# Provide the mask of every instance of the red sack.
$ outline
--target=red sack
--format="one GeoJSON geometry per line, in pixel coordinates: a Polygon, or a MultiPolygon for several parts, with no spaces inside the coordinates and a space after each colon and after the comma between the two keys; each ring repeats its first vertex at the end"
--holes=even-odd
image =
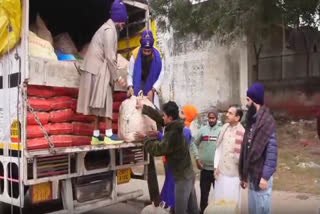
{"type": "MultiPolygon", "coordinates": [[[[115,118],[114,116],[112,122],[112,123],[117,125],[118,123],[118,113],[115,118]]],[[[113,127],[114,127],[114,126],[113,125],[113,127]]],[[[117,129],[117,128],[116,127],[116,129],[117,129]]]]}
{"type": "Polygon", "coordinates": [[[77,100],[70,97],[64,96],[60,97],[54,97],[50,99],[49,98],[51,110],[57,110],[66,109],[68,108],[75,109],[77,104],[77,100]]]}
{"type": "MultiPolygon", "coordinates": [[[[43,112],[36,112],[36,114],[38,117],[40,121],[43,125],[48,123],[49,119],[49,113],[43,112]]],[[[30,112],[28,112],[27,115],[27,125],[35,125],[39,124],[35,121],[34,115],[30,112]]]]}
{"type": "Polygon", "coordinates": [[[49,122],[50,120],[50,122],[59,123],[64,122],[71,121],[74,115],[74,113],[72,109],[64,109],[66,110],[61,110],[50,112],[49,122]]]}
{"type": "Polygon", "coordinates": [[[72,146],[72,140],[73,136],[71,135],[54,135],[50,137],[52,141],[56,147],[65,147],[72,146]]]}
{"type": "Polygon", "coordinates": [[[116,101],[117,102],[113,102],[113,112],[116,113],[114,112],[119,112],[120,106],[122,102],[116,101]]]}
{"type": "Polygon", "coordinates": [[[55,92],[57,97],[58,96],[69,96],[75,98],[77,98],[78,94],[78,90],[77,88],[73,88],[59,87],[54,87],[53,89],[55,92]]]}
{"type": "Polygon", "coordinates": [[[27,87],[27,95],[30,96],[42,97],[47,98],[55,96],[56,94],[52,87],[45,86],[41,86],[29,85],[27,87]]]}
{"type": "Polygon", "coordinates": [[[72,136],[72,146],[78,146],[87,145],[91,145],[91,137],[85,136],[72,136]]]}
{"type": "Polygon", "coordinates": [[[75,135],[79,135],[92,136],[94,128],[95,127],[91,124],[75,122],[73,122],[73,134],[75,135]]]}
{"type": "MultiPolygon", "coordinates": [[[[48,134],[53,135],[57,135],[72,134],[73,132],[73,125],[70,123],[51,123],[44,125],[44,127],[48,134]]],[[[28,125],[26,134],[28,139],[31,138],[35,138],[44,137],[44,135],[39,125],[28,125]]]]}
{"type": "Polygon", "coordinates": [[[28,139],[31,138],[36,138],[43,137],[44,135],[39,125],[28,125],[26,129],[26,134],[28,139]]]}
{"type": "Polygon", "coordinates": [[[119,115],[119,113],[113,113],[113,121],[118,121],[119,115]]]}
{"type": "Polygon", "coordinates": [[[124,101],[127,97],[127,93],[125,92],[114,92],[113,97],[113,101],[116,102],[116,101],[120,102],[124,101]]]}
{"type": "Polygon", "coordinates": [[[72,119],[73,121],[80,122],[93,122],[95,120],[96,116],[92,115],[84,115],[79,113],[75,113],[72,119]]]}
{"type": "Polygon", "coordinates": [[[50,123],[45,126],[46,129],[50,135],[58,135],[73,134],[73,127],[72,123],[50,123]]]}
{"type": "Polygon", "coordinates": [[[47,141],[46,142],[45,138],[35,138],[33,139],[27,139],[27,147],[29,150],[42,149],[49,148],[47,141]]]}
{"type": "Polygon", "coordinates": [[[30,97],[28,97],[28,100],[32,108],[37,111],[48,111],[52,108],[51,107],[50,101],[44,98],[30,97]]]}
{"type": "Polygon", "coordinates": [[[76,112],[77,106],[77,100],[75,99],[73,99],[73,101],[70,107],[74,112],[76,112]]]}
{"type": "MultiPolygon", "coordinates": [[[[52,136],[50,137],[55,147],[65,147],[72,146],[72,137],[74,136],[68,135],[55,135],[57,136],[52,136]]],[[[49,148],[48,142],[43,136],[42,138],[38,138],[30,139],[27,140],[27,148],[30,150],[40,149],[44,149],[49,148]]]]}

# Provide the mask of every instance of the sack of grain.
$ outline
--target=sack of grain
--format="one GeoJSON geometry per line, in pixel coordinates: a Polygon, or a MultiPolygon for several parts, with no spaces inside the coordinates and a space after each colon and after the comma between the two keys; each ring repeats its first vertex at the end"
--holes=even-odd
{"type": "Polygon", "coordinates": [[[131,96],[130,98],[122,102],[119,113],[118,128],[119,126],[118,133],[119,137],[123,139],[124,141],[128,142],[132,142],[136,141],[135,136],[136,132],[141,132],[146,134],[148,131],[152,131],[157,130],[156,122],[147,116],[142,114],[142,110],[136,108],[137,102],[138,101],[142,103],[143,105],[147,105],[153,107],[154,107],[152,103],[149,101],[147,97],[143,96],[135,97],[137,96],[131,96]]]}

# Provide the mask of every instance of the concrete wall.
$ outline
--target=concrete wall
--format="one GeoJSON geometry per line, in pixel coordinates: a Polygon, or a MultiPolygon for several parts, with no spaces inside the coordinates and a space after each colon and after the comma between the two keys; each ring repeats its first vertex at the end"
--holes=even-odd
{"type": "Polygon", "coordinates": [[[304,28],[299,31],[292,29],[288,29],[286,32],[286,37],[283,45],[283,37],[281,28],[275,28],[272,37],[264,44],[259,60],[259,66],[258,79],[263,81],[284,80],[291,80],[304,79],[310,77],[320,77],[320,63],[319,59],[320,55],[320,32],[310,28],[304,28]]]}
{"type": "Polygon", "coordinates": [[[287,117],[294,119],[314,119],[320,112],[320,90],[310,93],[306,93],[305,89],[294,89],[289,87],[287,88],[282,87],[284,88],[272,89],[267,88],[267,91],[265,95],[265,103],[269,106],[276,116],[287,117]]]}
{"type": "Polygon", "coordinates": [[[320,112],[320,88],[319,84],[320,78],[320,33],[311,29],[304,29],[303,31],[287,30],[286,35],[285,47],[283,50],[282,33],[275,30],[273,37],[265,44],[259,59],[259,65],[258,80],[264,83],[266,91],[266,103],[275,114],[296,119],[305,118],[314,118],[317,113],[320,112]],[[309,60],[306,59],[309,55],[309,60]]]}
{"type": "Polygon", "coordinates": [[[195,104],[200,112],[205,112],[210,106],[216,106],[221,110],[225,110],[231,104],[243,104],[245,99],[245,92],[248,83],[247,64],[247,55],[245,43],[238,43],[230,47],[224,47],[219,45],[212,39],[204,41],[196,36],[189,36],[188,38],[180,39],[176,38],[172,33],[164,32],[158,32],[158,45],[163,54],[164,60],[165,80],[162,86],[162,101],[174,100],[181,106],[185,104],[195,104]]]}

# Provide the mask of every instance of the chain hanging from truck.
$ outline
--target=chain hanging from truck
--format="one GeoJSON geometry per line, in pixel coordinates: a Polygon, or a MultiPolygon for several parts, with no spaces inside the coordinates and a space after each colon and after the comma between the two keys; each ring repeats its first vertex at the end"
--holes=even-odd
{"type": "Polygon", "coordinates": [[[24,90],[22,88],[21,92],[22,91],[23,100],[24,100],[28,108],[28,111],[33,115],[36,122],[40,127],[41,131],[42,131],[44,136],[48,143],[49,147],[49,152],[52,154],[56,154],[55,146],[50,137],[48,133],[43,125],[40,120],[38,116],[35,112],[33,108],[30,104],[27,98],[27,96],[24,90]]]}

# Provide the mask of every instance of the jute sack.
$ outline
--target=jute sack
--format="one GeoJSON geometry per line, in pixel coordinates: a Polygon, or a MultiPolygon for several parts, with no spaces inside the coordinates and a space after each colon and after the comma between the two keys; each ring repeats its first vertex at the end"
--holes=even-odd
{"type": "Polygon", "coordinates": [[[132,142],[137,141],[135,135],[138,131],[146,134],[148,131],[152,131],[157,130],[156,122],[147,116],[142,114],[142,109],[137,109],[136,106],[138,101],[145,105],[150,106],[154,108],[153,104],[144,96],[132,96],[124,101],[123,101],[120,107],[119,113],[118,128],[118,133],[119,137],[123,139],[126,142],[132,142]]]}

